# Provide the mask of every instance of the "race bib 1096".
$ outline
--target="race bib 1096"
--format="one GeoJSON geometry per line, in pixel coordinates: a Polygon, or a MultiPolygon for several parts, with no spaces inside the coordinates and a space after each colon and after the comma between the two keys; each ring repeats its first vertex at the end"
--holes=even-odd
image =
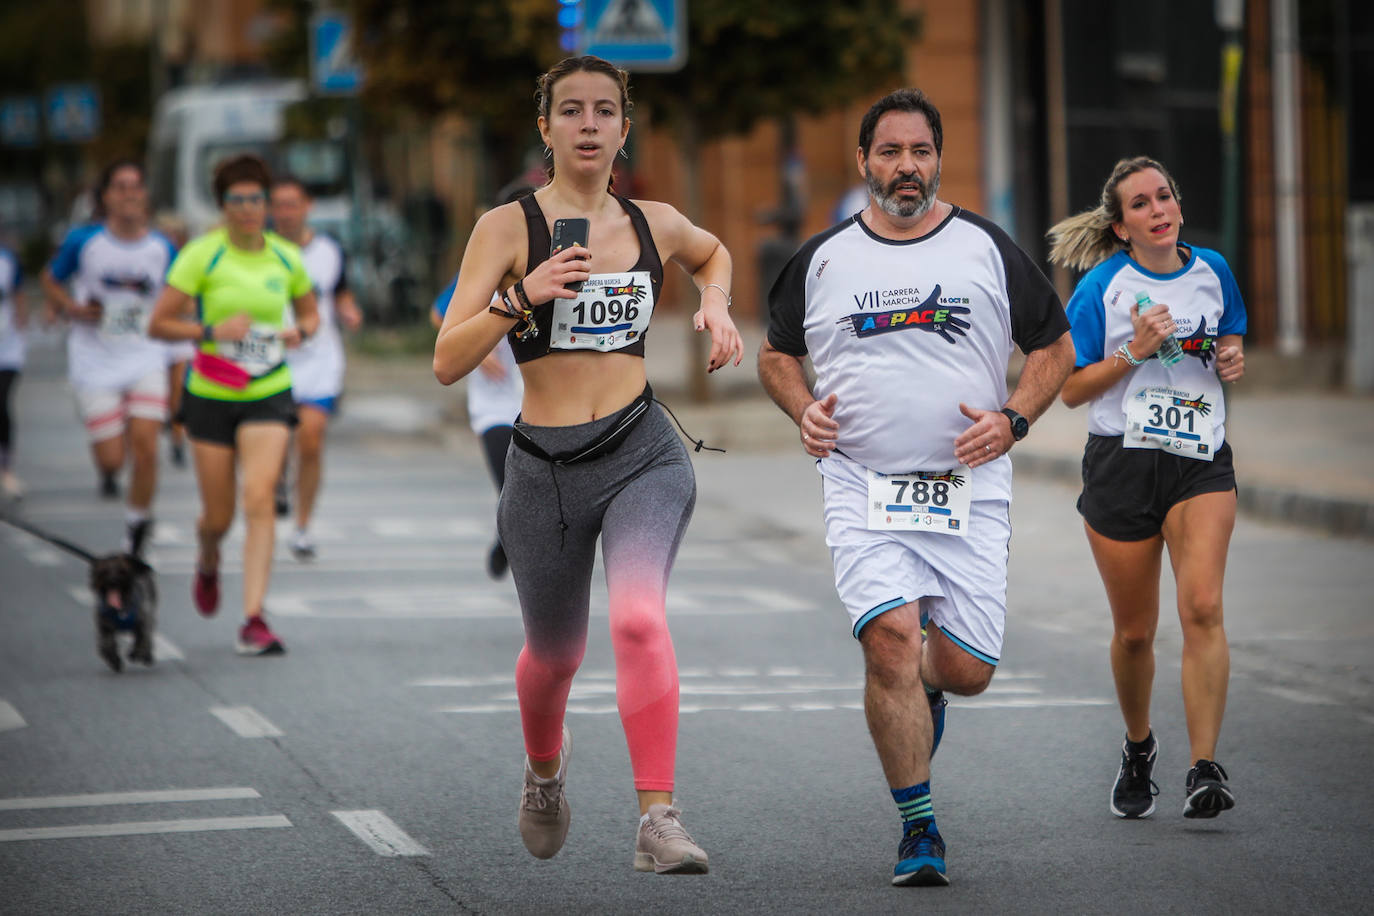
{"type": "Polygon", "coordinates": [[[593,274],[586,280],[576,299],[555,299],[550,345],[552,349],[587,349],[607,352],[620,349],[638,340],[648,328],[654,307],[653,292],[649,271],[637,271],[624,274],[593,274]]]}

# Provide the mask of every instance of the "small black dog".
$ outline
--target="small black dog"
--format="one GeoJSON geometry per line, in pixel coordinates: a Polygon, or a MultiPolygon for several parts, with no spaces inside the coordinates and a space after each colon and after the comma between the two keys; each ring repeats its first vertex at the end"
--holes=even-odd
{"type": "Polygon", "coordinates": [[[133,554],[117,553],[91,559],[89,583],[95,595],[95,616],[98,654],[117,673],[124,667],[118,651],[116,633],[123,631],[132,632],[133,640],[128,656],[130,661],[150,666],[154,663],[152,642],[156,624],[157,592],[152,567],[133,554]]]}

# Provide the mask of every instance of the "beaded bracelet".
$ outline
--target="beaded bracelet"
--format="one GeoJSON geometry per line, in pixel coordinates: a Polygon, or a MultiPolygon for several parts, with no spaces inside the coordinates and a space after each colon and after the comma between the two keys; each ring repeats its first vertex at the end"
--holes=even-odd
{"type": "Polygon", "coordinates": [[[1114,356],[1119,356],[1127,362],[1131,367],[1139,366],[1143,364],[1145,360],[1136,359],[1132,354],[1127,343],[1122,343],[1115,352],[1114,356]]]}

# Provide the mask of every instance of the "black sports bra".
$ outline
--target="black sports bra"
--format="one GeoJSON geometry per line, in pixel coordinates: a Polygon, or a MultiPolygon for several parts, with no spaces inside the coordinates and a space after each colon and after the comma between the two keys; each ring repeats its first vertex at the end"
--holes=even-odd
{"type": "MultiPolygon", "coordinates": [[[[643,357],[646,321],[637,323],[625,319],[643,312],[643,288],[630,284],[602,287],[605,295],[594,301],[586,294],[582,300],[559,299],[533,304],[537,333],[524,340],[519,339],[513,328],[508,337],[516,362],[521,363],[545,356],[554,351],[585,349],[603,352],[620,352],[643,357]],[[555,304],[571,312],[576,323],[570,328],[554,326],[555,304]],[[554,347],[555,338],[563,343],[554,347]]],[[[650,318],[652,308],[659,302],[663,280],[663,267],[644,214],[632,201],[611,193],[632,221],[641,253],[634,266],[613,276],[621,278],[636,272],[648,272],[652,296],[647,305],[650,318]]],[[[527,274],[550,257],[551,239],[547,221],[532,193],[518,199],[526,218],[528,243],[527,274]]],[[[596,278],[606,275],[593,274],[583,292],[596,287],[596,278]]]]}

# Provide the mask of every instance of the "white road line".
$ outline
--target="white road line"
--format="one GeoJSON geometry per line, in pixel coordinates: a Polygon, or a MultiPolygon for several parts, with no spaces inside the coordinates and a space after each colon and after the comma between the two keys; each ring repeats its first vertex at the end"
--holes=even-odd
{"type": "Polygon", "coordinates": [[[458,687],[508,686],[514,683],[513,675],[509,674],[478,677],[438,677],[414,680],[407,682],[407,686],[416,687],[458,687]]]}
{"type": "Polygon", "coordinates": [[[27,726],[27,722],[13,705],[6,701],[0,699],[0,731],[5,731],[20,728],[27,726]]]}
{"type": "Polygon", "coordinates": [[[172,661],[184,660],[185,656],[181,649],[164,636],[155,633],[153,638],[155,658],[172,661]]]}
{"type": "Polygon", "coordinates": [[[134,822],[9,829],[0,831],[0,842],[33,840],[125,836],[136,835],[235,830],[292,827],[292,823],[284,815],[264,815],[134,822]]]}
{"type": "Polygon", "coordinates": [[[229,728],[241,737],[248,738],[273,737],[282,736],[283,732],[261,714],[250,706],[238,706],[234,707],[214,707],[209,710],[229,728]]]}
{"type": "MultiPolygon", "coordinates": [[[[679,709],[680,714],[707,712],[776,712],[781,711],[804,712],[844,709],[862,710],[862,702],[844,703],[801,702],[788,704],[745,703],[733,705],[681,702],[679,709]]],[[[959,710],[1098,707],[1112,705],[1117,701],[1106,698],[1052,698],[1009,698],[1001,700],[979,700],[958,705],[959,710]]],[[[442,707],[437,711],[449,714],[505,714],[518,712],[518,704],[513,699],[502,702],[442,707]]],[[[605,715],[617,713],[615,704],[594,705],[590,703],[569,702],[566,713],[585,715],[605,715]]]]}
{"type": "Polygon", "coordinates": [[[44,567],[56,567],[61,565],[63,561],[63,555],[55,549],[39,545],[34,545],[20,550],[26,559],[34,565],[44,567]]]}
{"type": "Polygon", "coordinates": [[[1307,705],[1340,705],[1337,701],[1329,697],[1314,693],[1280,686],[1262,686],[1258,689],[1290,702],[1307,705]]]}
{"type": "Polygon", "coordinates": [[[379,855],[392,857],[403,856],[428,856],[431,852],[409,836],[382,811],[374,810],[334,811],[330,813],[379,855]]]}
{"type": "Polygon", "coordinates": [[[31,797],[0,798],[0,810],[20,810],[162,803],[255,798],[261,798],[259,792],[250,787],[224,787],[219,788],[160,790],[31,797]]]}
{"type": "Polygon", "coordinates": [[[959,703],[955,707],[961,710],[1028,708],[1110,706],[1116,703],[1116,699],[1100,698],[1067,698],[1047,697],[1025,698],[987,699],[980,697],[978,699],[959,703]]]}

